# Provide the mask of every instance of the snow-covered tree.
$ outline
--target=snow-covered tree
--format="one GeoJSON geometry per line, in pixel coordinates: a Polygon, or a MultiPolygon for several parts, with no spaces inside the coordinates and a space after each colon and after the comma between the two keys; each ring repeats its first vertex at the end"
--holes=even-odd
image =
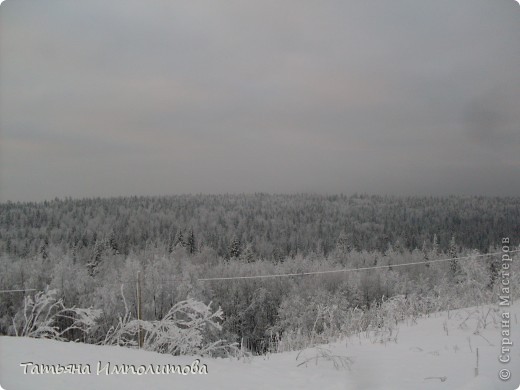
{"type": "Polygon", "coordinates": [[[239,238],[235,236],[231,242],[230,248],[229,251],[230,258],[237,258],[240,256],[241,250],[241,244],[239,238]]]}
{"type": "MultiPolygon", "coordinates": [[[[448,253],[449,258],[455,258],[459,255],[458,254],[456,243],[454,234],[452,236],[449,244],[448,253]]],[[[455,259],[450,261],[450,269],[452,273],[454,276],[460,273],[460,266],[458,262],[459,261],[455,259]]]]}
{"type": "Polygon", "coordinates": [[[433,237],[432,248],[432,254],[434,258],[438,257],[438,256],[440,252],[439,247],[438,238],[436,234],[435,233],[433,237]]]}
{"type": "Polygon", "coordinates": [[[192,254],[196,251],[196,245],[195,236],[192,228],[190,231],[186,240],[186,247],[189,253],[192,254]]]}
{"type": "Polygon", "coordinates": [[[101,240],[97,240],[94,247],[92,255],[91,260],[87,265],[87,268],[90,276],[94,276],[97,274],[98,270],[98,266],[100,265],[104,248],[104,242],[101,240]]]}
{"type": "Polygon", "coordinates": [[[250,263],[255,261],[255,254],[251,243],[247,243],[245,248],[240,255],[240,260],[246,262],[246,263],[250,263]]]}

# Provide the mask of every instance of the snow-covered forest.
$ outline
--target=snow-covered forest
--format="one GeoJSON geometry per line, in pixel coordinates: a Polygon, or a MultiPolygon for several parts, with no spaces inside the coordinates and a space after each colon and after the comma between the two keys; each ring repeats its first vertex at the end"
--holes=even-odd
{"type": "MultiPolygon", "coordinates": [[[[501,251],[501,238],[520,230],[520,198],[459,197],[429,198],[414,197],[287,195],[204,195],[73,200],[69,199],[37,203],[5,203],[0,205],[0,286],[2,290],[32,289],[26,292],[3,294],[0,303],[0,334],[53,338],[109,345],[137,346],[138,332],[141,328],[145,348],[177,355],[187,353],[218,356],[242,354],[262,354],[299,349],[371,329],[390,329],[401,321],[439,311],[494,302],[499,286],[500,256],[484,257],[480,254],[501,251]],[[203,280],[211,278],[289,274],[285,277],[229,280],[203,280]],[[301,276],[302,273],[361,268],[377,269],[301,276]],[[138,275],[140,279],[142,321],[137,321],[138,303],[136,289],[138,275]],[[428,261],[455,257],[461,259],[437,263],[428,261]],[[417,262],[422,264],[401,267],[397,265],[417,262]]],[[[519,244],[513,235],[509,245],[512,249],[519,244]]],[[[518,285],[518,274],[513,274],[512,285],[518,285]]]]}
{"type": "Polygon", "coordinates": [[[453,235],[460,247],[486,251],[498,242],[499,238],[518,230],[520,223],[520,199],[516,197],[405,197],[365,195],[280,195],[256,194],[252,195],[184,195],[165,197],[132,197],[83,199],[79,200],[68,199],[31,203],[0,203],[0,252],[22,258],[35,255],[51,246],[63,252],[69,252],[86,262],[96,247],[107,241],[120,255],[156,250],[169,253],[179,244],[187,246],[192,253],[210,247],[219,257],[232,258],[233,240],[238,240],[238,250],[250,249],[256,258],[273,259],[312,253],[328,255],[337,247],[339,240],[348,243],[352,249],[384,252],[395,245],[410,250],[432,246],[435,234],[440,251],[446,251],[453,235]]]}

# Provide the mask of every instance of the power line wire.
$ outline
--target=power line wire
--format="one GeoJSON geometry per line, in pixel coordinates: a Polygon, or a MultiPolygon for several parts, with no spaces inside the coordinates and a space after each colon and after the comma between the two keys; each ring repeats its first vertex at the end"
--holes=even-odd
{"type": "Polygon", "coordinates": [[[349,272],[377,269],[381,269],[399,267],[424,264],[437,263],[455,260],[461,260],[479,257],[491,256],[500,254],[520,252],[520,250],[513,250],[515,251],[502,252],[498,252],[486,254],[476,254],[468,256],[443,259],[439,259],[416,262],[384,265],[378,266],[355,268],[336,270],[305,272],[296,273],[278,274],[259,275],[249,276],[220,277],[204,278],[197,279],[200,282],[208,281],[227,280],[254,279],[283,277],[302,276],[349,272]]]}

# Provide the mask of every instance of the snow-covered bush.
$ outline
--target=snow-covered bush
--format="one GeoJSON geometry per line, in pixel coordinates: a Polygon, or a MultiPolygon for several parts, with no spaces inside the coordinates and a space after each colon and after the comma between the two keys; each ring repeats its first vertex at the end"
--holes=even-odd
{"type": "Polygon", "coordinates": [[[116,345],[137,348],[139,333],[143,332],[143,349],[156,352],[177,355],[197,355],[204,356],[227,355],[232,351],[236,351],[236,344],[218,339],[216,333],[222,329],[220,323],[223,313],[220,308],[213,312],[211,308],[211,303],[208,305],[190,298],[174,305],[161,320],[149,321],[133,319],[125,303],[125,315],[119,318],[117,325],[110,329],[102,343],[106,345],[116,345]]]}
{"type": "Polygon", "coordinates": [[[277,335],[277,345],[275,346],[277,351],[291,350],[304,348],[319,343],[324,343],[334,339],[342,334],[344,330],[344,324],[349,323],[350,313],[348,299],[342,294],[335,294],[322,290],[317,290],[313,296],[305,297],[301,297],[297,295],[291,295],[282,301],[278,314],[278,321],[276,325],[270,329],[270,333],[277,335]]]}
{"type": "Polygon", "coordinates": [[[73,307],[67,308],[63,303],[63,299],[57,299],[58,290],[53,289],[44,291],[37,292],[34,297],[30,296],[25,297],[24,302],[24,307],[14,316],[11,331],[17,336],[63,340],[70,339],[70,337],[65,337],[66,334],[70,335],[73,331],[82,334],[89,334],[96,326],[96,322],[102,311],[89,308],[77,308],[73,307]]]}

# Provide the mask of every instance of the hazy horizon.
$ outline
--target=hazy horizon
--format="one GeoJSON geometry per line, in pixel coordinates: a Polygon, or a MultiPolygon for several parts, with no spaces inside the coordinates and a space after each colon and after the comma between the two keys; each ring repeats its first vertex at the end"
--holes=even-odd
{"type": "Polygon", "coordinates": [[[454,195],[520,196],[520,80],[518,72],[520,49],[520,6],[513,0],[490,1],[478,0],[415,2],[407,0],[363,3],[353,2],[267,1],[250,3],[210,1],[63,1],[7,0],[0,6],[0,202],[72,198],[192,194],[294,193],[443,196],[454,195]]]}
{"type": "Polygon", "coordinates": [[[512,195],[482,195],[460,194],[430,195],[420,195],[377,193],[355,192],[350,193],[298,192],[275,193],[261,192],[238,192],[234,193],[195,193],[155,194],[151,195],[135,194],[107,196],[86,196],[82,197],[60,196],[49,198],[34,200],[0,200],[0,204],[18,204],[34,203],[38,204],[57,201],[60,202],[71,201],[100,200],[125,199],[138,198],[163,199],[189,197],[244,197],[251,198],[256,196],[279,197],[310,197],[308,198],[319,197],[325,199],[331,197],[359,198],[360,197],[376,197],[394,199],[404,199],[408,198],[423,199],[447,199],[451,198],[466,199],[518,199],[520,196],[512,195]]]}

